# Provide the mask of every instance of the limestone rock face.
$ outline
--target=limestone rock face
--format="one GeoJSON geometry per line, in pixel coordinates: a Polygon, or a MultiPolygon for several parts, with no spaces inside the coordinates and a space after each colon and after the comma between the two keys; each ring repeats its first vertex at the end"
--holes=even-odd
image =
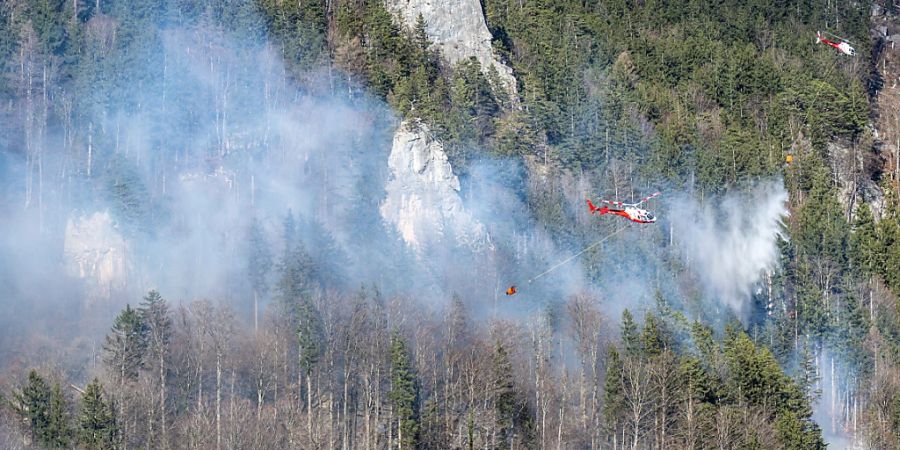
{"type": "Polygon", "coordinates": [[[88,216],[72,217],[68,220],[65,232],[64,251],[66,270],[69,275],[84,280],[88,302],[101,302],[109,299],[112,293],[124,289],[126,284],[128,265],[128,243],[115,227],[109,212],[96,212],[88,216]]]}
{"type": "Polygon", "coordinates": [[[420,252],[433,243],[447,240],[477,250],[490,243],[484,226],[466,211],[459,193],[460,189],[459,180],[454,173],[441,143],[430,136],[427,128],[423,123],[403,121],[395,134],[388,163],[392,176],[386,187],[387,196],[380,208],[381,215],[386,222],[394,227],[409,246],[420,252]]]}
{"type": "Polygon", "coordinates": [[[495,68],[506,91],[514,98],[516,93],[516,82],[511,69],[499,60],[494,53],[491,44],[491,35],[487,27],[479,0],[385,0],[386,7],[410,30],[414,28],[420,13],[425,22],[428,38],[452,65],[474,56],[481,64],[483,72],[487,75],[491,67],[495,68]]]}
{"type": "Polygon", "coordinates": [[[854,175],[853,171],[865,166],[862,156],[862,152],[854,151],[849,147],[832,142],[827,145],[827,152],[830,156],[831,162],[839,189],[838,198],[844,212],[850,211],[851,219],[855,216],[856,210],[861,203],[868,203],[876,219],[879,220],[883,215],[885,206],[883,194],[880,187],[865,173],[854,175]]]}

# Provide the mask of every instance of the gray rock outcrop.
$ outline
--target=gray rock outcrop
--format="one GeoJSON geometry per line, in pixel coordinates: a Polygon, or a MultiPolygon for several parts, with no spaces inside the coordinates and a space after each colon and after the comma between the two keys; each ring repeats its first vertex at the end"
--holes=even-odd
{"type": "Polygon", "coordinates": [[[387,196],[379,210],[386,223],[394,227],[409,246],[420,253],[431,244],[448,240],[476,251],[490,245],[485,227],[466,210],[459,194],[460,186],[459,180],[453,172],[442,144],[430,136],[427,126],[417,121],[403,121],[395,134],[388,162],[392,177],[385,187],[387,196]]]}
{"type": "Polygon", "coordinates": [[[490,73],[491,67],[495,68],[504,89],[514,98],[516,93],[516,82],[511,69],[496,57],[491,44],[492,37],[487,27],[480,2],[475,0],[385,0],[386,7],[410,30],[414,28],[420,13],[424,19],[427,36],[452,65],[474,56],[479,61],[486,76],[490,73]]]}
{"type": "Polygon", "coordinates": [[[857,209],[861,203],[868,203],[877,221],[884,214],[884,196],[879,186],[864,173],[853,174],[865,165],[861,151],[854,152],[851,148],[832,142],[827,145],[827,152],[830,156],[831,164],[838,187],[838,199],[844,211],[850,213],[848,219],[855,217],[857,209]]]}
{"type": "Polygon", "coordinates": [[[88,216],[72,217],[68,220],[65,232],[64,255],[66,271],[71,276],[82,279],[85,283],[86,295],[89,302],[102,302],[108,300],[113,292],[123,290],[126,285],[128,266],[128,246],[126,240],[116,229],[109,211],[94,213],[88,216]]]}

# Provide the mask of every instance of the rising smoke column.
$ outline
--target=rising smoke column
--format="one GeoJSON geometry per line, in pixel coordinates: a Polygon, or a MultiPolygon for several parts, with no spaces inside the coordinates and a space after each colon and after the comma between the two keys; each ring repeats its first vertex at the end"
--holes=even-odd
{"type": "Polygon", "coordinates": [[[670,205],[668,213],[672,225],[676,243],[684,249],[682,256],[702,282],[707,295],[726,306],[743,319],[749,314],[748,303],[753,286],[760,280],[765,270],[774,267],[778,257],[777,238],[782,235],[783,219],[789,214],[785,204],[789,198],[782,181],[778,179],[758,183],[745,192],[727,194],[723,197],[713,198],[702,204],[693,198],[677,197],[670,205]]]}

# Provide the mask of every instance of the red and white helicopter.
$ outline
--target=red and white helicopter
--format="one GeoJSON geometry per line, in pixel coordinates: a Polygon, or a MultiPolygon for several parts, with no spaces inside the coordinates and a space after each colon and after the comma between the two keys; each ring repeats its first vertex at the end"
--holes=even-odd
{"type": "Polygon", "coordinates": [[[833,47],[842,53],[850,56],[854,56],[856,51],[850,44],[848,40],[826,32],[824,34],[841,41],[839,42],[831,40],[824,36],[822,32],[817,31],[816,36],[816,43],[823,43],[833,47]]]}
{"type": "Polygon", "coordinates": [[[586,199],[591,214],[598,213],[601,215],[606,214],[612,214],[621,216],[638,223],[653,223],[657,220],[655,216],[648,211],[637,207],[647,201],[660,195],[660,191],[655,193],[646,197],[635,203],[626,203],[615,201],[599,200],[606,205],[598,207],[593,204],[590,199],[586,199]]]}

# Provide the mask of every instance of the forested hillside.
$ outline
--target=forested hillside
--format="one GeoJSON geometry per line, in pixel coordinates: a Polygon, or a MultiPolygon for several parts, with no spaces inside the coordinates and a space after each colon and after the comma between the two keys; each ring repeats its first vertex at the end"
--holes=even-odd
{"type": "Polygon", "coordinates": [[[515,76],[515,86],[474,57],[450,63],[424,14],[408,24],[395,11],[422,3],[373,0],[95,0],[6,0],[0,4],[0,370],[0,445],[4,448],[381,448],[801,449],[832,448],[900,449],[900,150],[895,86],[900,19],[893,2],[653,1],[451,0],[451,8],[481,8],[495,58],[515,76]],[[647,204],[660,221],[635,225],[618,216],[589,214],[584,198],[633,201],[658,190],[664,194],[647,204]],[[857,56],[843,56],[814,38],[818,29],[852,40],[857,56]],[[404,210],[389,221],[385,211],[392,188],[404,210]]]}

